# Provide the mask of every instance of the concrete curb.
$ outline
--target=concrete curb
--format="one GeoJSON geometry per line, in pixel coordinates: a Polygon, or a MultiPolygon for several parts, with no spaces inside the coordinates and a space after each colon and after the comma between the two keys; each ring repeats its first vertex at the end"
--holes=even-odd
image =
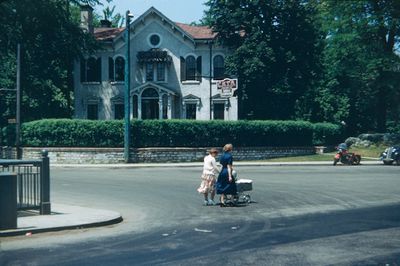
{"type": "MultiPolygon", "coordinates": [[[[51,164],[51,167],[60,168],[82,168],[80,167],[89,168],[166,168],[189,167],[202,167],[204,163],[200,162],[190,162],[186,163],[146,163],[110,164],[51,164]]],[[[239,161],[235,161],[234,164],[236,166],[325,166],[332,166],[332,161],[303,162],[254,162],[246,161],[248,162],[239,161]]],[[[360,165],[362,166],[379,165],[383,165],[382,161],[362,161],[360,165]]],[[[342,164],[339,163],[338,166],[342,164]]]]}
{"type": "Polygon", "coordinates": [[[53,210],[51,215],[35,215],[24,217],[18,217],[18,228],[5,230],[0,230],[0,237],[24,235],[65,230],[77,229],[103,226],[110,225],[122,222],[123,220],[122,216],[116,212],[69,205],[53,204],[52,209],[53,210]]]}

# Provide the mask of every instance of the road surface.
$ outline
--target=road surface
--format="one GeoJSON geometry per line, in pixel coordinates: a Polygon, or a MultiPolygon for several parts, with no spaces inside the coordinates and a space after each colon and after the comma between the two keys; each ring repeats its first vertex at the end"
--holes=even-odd
{"type": "Polygon", "coordinates": [[[216,206],[202,206],[203,198],[195,191],[200,182],[201,167],[177,168],[139,168],[135,169],[73,168],[52,168],[52,202],[119,211],[125,220],[120,224],[99,228],[83,229],[16,237],[1,238],[0,265],[228,265],[400,265],[400,166],[282,166],[236,167],[239,177],[253,179],[252,204],[237,207],[223,208],[216,206]]]}

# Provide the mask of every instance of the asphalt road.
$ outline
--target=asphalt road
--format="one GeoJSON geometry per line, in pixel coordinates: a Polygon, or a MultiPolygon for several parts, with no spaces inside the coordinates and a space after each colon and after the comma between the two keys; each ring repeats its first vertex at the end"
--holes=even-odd
{"type": "Polygon", "coordinates": [[[400,265],[400,167],[370,166],[281,166],[247,167],[236,167],[240,178],[253,179],[252,204],[237,207],[223,208],[216,206],[202,206],[202,197],[195,191],[200,181],[201,167],[183,168],[142,168],[136,169],[52,168],[52,202],[119,211],[124,219],[123,223],[107,227],[67,231],[1,239],[0,265],[221,265],[400,265]]]}

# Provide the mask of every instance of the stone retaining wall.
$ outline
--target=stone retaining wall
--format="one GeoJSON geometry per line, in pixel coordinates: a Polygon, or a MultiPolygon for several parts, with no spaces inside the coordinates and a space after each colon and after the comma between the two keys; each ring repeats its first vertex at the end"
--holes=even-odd
{"type": "MultiPolygon", "coordinates": [[[[100,163],[105,164],[124,163],[124,157],[123,148],[60,148],[54,147],[48,148],[33,148],[25,147],[23,150],[23,159],[33,159],[40,158],[40,152],[44,149],[48,151],[50,162],[54,164],[83,164],[100,163]]],[[[132,148],[130,152],[132,163],[154,163],[177,162],[191,162],[202,161],[209,148],[132,148]]],[[[315,154],[315,147],[234,147],[233,156],[235,161],[248,161],[289,156],[306,155],[315,154]]]]}

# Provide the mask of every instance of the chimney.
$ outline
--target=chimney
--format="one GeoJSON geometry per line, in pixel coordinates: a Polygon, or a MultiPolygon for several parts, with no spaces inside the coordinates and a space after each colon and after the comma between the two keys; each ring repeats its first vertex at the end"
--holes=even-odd
{"type": "Polygon", "coordinates": [[[81,21],[80,26],[83,30],[84,31],[88,33],[93,34],[94,30],[93,25],[93,8],[89,5],[81,5],[81,9],[80,13],[81,21]]]}
{"type": "Polygon", "coordinates": [[[111,21],[104,19],[99,21],[101,22],[100,23],[102,28],[111,28],[111,24],[112,25],[111,21]]]}

